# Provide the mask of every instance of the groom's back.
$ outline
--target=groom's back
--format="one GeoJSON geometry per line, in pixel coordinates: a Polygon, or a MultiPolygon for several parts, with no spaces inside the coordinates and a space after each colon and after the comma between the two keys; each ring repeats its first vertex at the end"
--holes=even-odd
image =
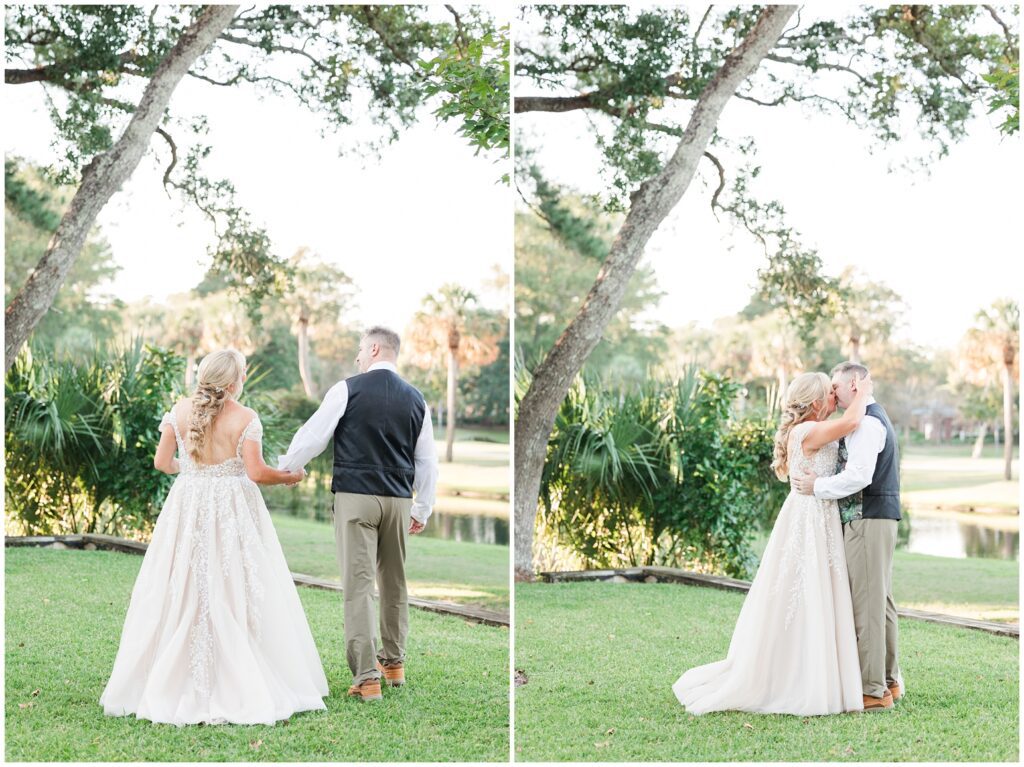
{"type": "Polygon", "coordinates": [[[392,370],[378,369],[347,378],[348,399],[344,414],[337,425],[334,435],[334,472],[331,491],[383,496],[411,498],[415,472],[414,455],[426,412],[424,396],[392,370]]]}

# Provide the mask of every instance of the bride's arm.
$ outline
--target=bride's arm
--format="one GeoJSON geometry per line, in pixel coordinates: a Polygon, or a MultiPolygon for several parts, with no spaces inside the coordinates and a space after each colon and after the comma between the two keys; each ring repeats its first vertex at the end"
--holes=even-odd
{"type": "Polygon", "coordinates": [[[869,375],[864,378],[856,378],[856,396],[841,418],[817,422],[808,432],[802,443],[806,454],[818,449],[827,443],[835,441],[852,433],[859,425],[866,413],[868,401],[873,391],[873,385],[869,375]]]}
{"type": "Polygon", "coordinates": [[[171,426],[167,425],[161,428],[161,438],[154,457],[154,468],[164,473],[172,475],[179,472],[179,464],[175,456],[177,445],[173,429],[171,426]]]}
{"type": "Polygon", "coordinates": [[[254,482],[262,485],[295,484],[302,480],[306,472],[301,468],[295,472],[275,469],[267,465],[263,459],[261,443],[254,440],[247,439],[243,441],[241,452],[248,477],[254,482]]]}

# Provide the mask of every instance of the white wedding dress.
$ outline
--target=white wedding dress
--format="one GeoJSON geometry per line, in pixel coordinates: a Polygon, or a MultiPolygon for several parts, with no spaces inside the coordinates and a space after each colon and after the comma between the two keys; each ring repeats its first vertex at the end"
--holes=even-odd
{"type": "Polygon", "coordinates": [[[262,426],[255,416],[240,437],[235,457],[214,465],[198,465],[189,458],[173,412],[164,415],[160,424],[174,427],[180,471],[167,497],[134,586],[112,674],[100,700],[107,715],[126,715],[176,725],[200,723],[272,724],[299,711],[325,709],[323,697],[329,694],[326,679],[305,615],[260,490],[247,476],[240,452],[244,439],[262,441],[262,426]]]}
{"type": "MultiPolygon", "coordinates": [[[[863,709],[861,674],[841,524],[835,500],[820,500],[791,490],[778,516],[755,577],[741,609],[725,660],[690,669],[673,685],[673,691],[690,714],[727,710],[804,715],[822,715],[863,709]]],[[[827,443],[809,459],[802,453],[802,441],[814,424],[808,421],[793,427],[788,445],[791,469],[806,461],[819,477],[835,474],[838,442],[827,443]]]]}

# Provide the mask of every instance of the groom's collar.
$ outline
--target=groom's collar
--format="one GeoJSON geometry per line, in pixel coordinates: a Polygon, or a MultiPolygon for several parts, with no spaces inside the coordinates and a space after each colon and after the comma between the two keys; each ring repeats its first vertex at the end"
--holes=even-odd
{"type": "Polygon", "coordinates": [[[867,405],[876,404],[876,400],[873,396],[869,396],[868,400],[867,405]]]}
{"type": "Polygon", "coordinates": [[[369,372],[380,369],[389,370],[397,374],[397,367],[392,361],[380,361],[369,366],[366,372],[369,372]]]}

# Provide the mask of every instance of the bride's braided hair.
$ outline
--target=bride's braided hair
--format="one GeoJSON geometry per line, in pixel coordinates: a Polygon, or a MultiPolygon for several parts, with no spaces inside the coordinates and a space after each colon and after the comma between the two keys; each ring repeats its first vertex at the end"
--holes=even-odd
{"type": "Polygon", "coordinates": [[[788,457],[788,441],[791,430],[798,424],[812,419],[815,413],[814,402],[825,402],[831,387],[831,381],[825,373],[812,372],[802,374],[793,380],[787,389],[784,407],[774,441],[774,459],[771,465],[777,477],[783,481],[787,480],[789,472],[788,457]]]}
{"type": "Polygon", "coordinates": [[[194,461],[199,462],[209,434],[215,419],[223,409],[226,400],[232,396],[227,387],[241,382],[246,366],[245,358],[239,351],[227,349],[214,352],[203,358],[199,365],[196,388],[191,399],[191,411],[188,424],[188,452],[194,461]]]}

